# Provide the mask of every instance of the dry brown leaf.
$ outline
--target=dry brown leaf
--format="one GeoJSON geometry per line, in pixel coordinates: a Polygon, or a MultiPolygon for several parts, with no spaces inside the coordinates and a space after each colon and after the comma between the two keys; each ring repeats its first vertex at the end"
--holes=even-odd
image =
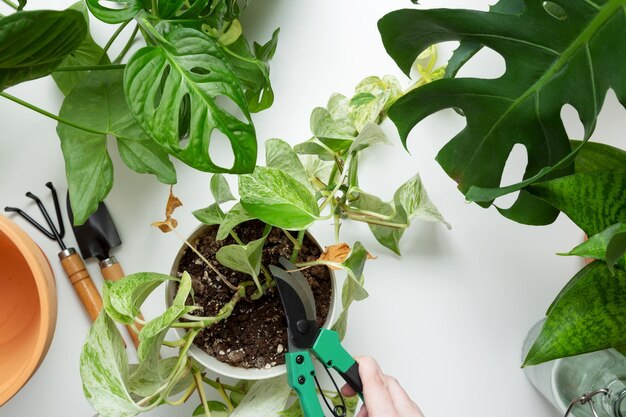
{"type": "Polygon", "coordinates": [[[183,205],[181,201],[177,197],[173,195],[173,186],[170,186],[170,192],[166,206],[165,215],[165,220],[152,223],[151,225],[159,228],[163,233],[167,233],[173,230],[177,227],[178,223],[176,219],[172,218],[174,211],[179,207],[183,205]]]}
{"type": "MultiPolygon", "coordinates": [[[[346,260],[350,253],[351,249],[349,245],[345,242],[334,245],[327,246],[324,251],[318,259],[320,261],[327,261],[337,263],[342,263],[346,260]]],[[[376,257],[372,255],[368,251],[367,259],[376,259],[376,257]]],[[[341,269],[333,266],[329,266],[331,269],[336,270],[341,269]]]]}

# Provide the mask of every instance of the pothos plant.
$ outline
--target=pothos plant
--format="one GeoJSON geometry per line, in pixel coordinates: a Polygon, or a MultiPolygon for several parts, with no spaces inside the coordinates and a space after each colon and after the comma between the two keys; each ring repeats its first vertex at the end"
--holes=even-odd
{"type": "Polygon", "coordinates": [[[464,10],[401,10],[390,13],[378,22],[386,50],[406,73],[419,53],[434,44],[447,41],[461,41],[447,66],[446,77],[403,96],[389,110],[389,115],[396,125],[405,144],[414,125],[433,113],[446,108],[454,108],[466,117],[467,126],[442,148],[436,158],[468,199],[488,208],[498,196],[520,191],[511,208],[496,207],[503,216],[524,224],[541,225],[552,223],[562,211],[589,236],[589,241],[568,253],[596,259],[577,274],[563,289],[549,309],[544,327],[525,360],[525,366],[563,357],[609,348],[625,349],[626,343],[626,273],[624,267],[626,208],[626,158],[622,150],[589,141],[594,130],[608,90],[613,90],[621,104],[626,106],[626,82],[622,70],[626,64],[626,0],[501,0],[487,12],[464,10]],[[458,78],[458,72],[481,48],[490,48],[505,58],[506,70],[498,79],[458,78]],[[515,144],[523,144],[529,158],[522,182],[500,187],[503,168],[515,144]],[[569,138],[559,113],[566,103],[575,107],[584,127],[584,137],[577,141],[569,138]]]}
{"type": "Polygon", "coordinates": [[[26,0],[15,4],[10,0],[3,0],[15,13],[0,18],[0,96],[29,108],[58,122],[57,130],[65,160],[70,197],[76,224],[82,224],[111,190],[113,183],[113,166],[107,150],[107,137],[115,137],[122,160],[132,171],[155,174],[159,181],[168,184],[176,183],[176,174],[168,155],[174,156],[190,166],[203,171],[240,173],[251,172],[255,165],[257,150],[256,134],[250,114],[271,107],[274,97],[270,82],[268,63],[276,50],[278,29],[266,44],[250,44],[243,34],[239,18],[248,2],[233,0],[180,0],[82,1],[63,11],[41,10],[24,11],[26,0]],[[65,97],[58,116],[5,92],[8,87],[51,74],[65,97]],[[218,131],[228,139],[234,155],[233,166],[220,166],[213,161],[209,148],[212,138],[218,131]],[[89,14],[105,23],[117,25],[116,30],[103,48],[90,35],[89,14]],[[120,36],[128,36],[116,57],[109,56],[110,50],[120,36]],[[146,44],[126,59],[128,52],[138,42],[146,44]]]}
{"type": "MultiPolygon", "coordinates": [[[[117,282],[106,282],[103,290],[104,310],[91,328],[81,356],[81,373],[85,394],[98,413],[104,417],[129,416],[152,409],[162,404],[182,404],[197,390],[201,403],[194,415],[266,416],[279,414],[294,417],[303,415],[297,402],[289,404],[290,390],[284,377],[252,384],[244,382],[229,385],[210,379],[203,368],[188,357],[188,351],[200,331],[230,316],[236,304],[245,297],[260,298],[275,284],[262,261],[263,248],[270,229],[277,228],[292,242],[292,260],[296,261],[307,230],[317,221],[330,220],[334,221],[336,241],[317,260],[295,264],[301,269],[321,265],[347,272],[341,295],[342,312],[333,327],[341,336],[345,335],[349,308],[352,303],[367,297],[363,272],[368,253],[359,241],[351,246],[340,241],[341,223],[346,219],[368,223],[378,242],[395,252],[399,252],[399,242],[403,232],[415,218],[447,224],[429,199],[418,175],[400,185],[390,203],[365,192],[358,180],[358,156],[372,147],[389,142],[380,126],[389,105],[402,94],[399,84],[392,76],[382,78],[370,77],[361,82],[352,98],[336,94],[331,97],[326,108],[316,108],[311,115],[312,138],[293,147],[278,138],[266,141],[266,165],[256,167],[253,173],[238,176],[239,200],[226,211],[223,205],[235,199],[226,179],[220,174],[213,175],[210,185],[214,203],[193,213],[202,223],[218,227],[216,239],[221,240],[231,236],[237,243],[223,246],[213,255],[225,267],[248,274],[251,279],[232,288],[232,297],[213,318],[193,314],[197,307],[187,301],[193,292],[191,276],[185,272],[179,278],[153,273],[133,274],[117,282]],[[170,279],[179,281],[176,294],[167,310],[160,316],[146,323],[138,317],[141,304],[154,289],[170,279]],[[144,325],[139,334],[138,364],[130,365],[116,323],[144,325]],[[266,225],[264,235],[258,240],[243,243],[234,230],[237,226],[255,218],[266,225]],[[181,339],[165,340],[170,328],[184,328],[188,330],[181,339]],[[221,401],[208,401],[204,386],[216,389],[221,401]],[[175,356],[168,358],[160,357],[162,345],[177,349],[175,356]],[[256,288],[254,292],[245,291],[249,287],[256,288]]],[[[165,220],[154,224],[164,231],[176,230],[176,222],[171,213],[182,204],[170,193],[165,220]]],[[[443,72],[434,72],[434,58],[430,63],[420,69],[427,78],[443,72]]],[[[207,258],[200,256],[227,286],[232,286],[207,258]]],[[[341,401],[335,394],[320,392],[335,402],[341,401]]],[[[352,414],[356,405],[356,399],[346,402],[352,414]]],[[[198,253],[191,242],[186,243],[198,253]]]]}

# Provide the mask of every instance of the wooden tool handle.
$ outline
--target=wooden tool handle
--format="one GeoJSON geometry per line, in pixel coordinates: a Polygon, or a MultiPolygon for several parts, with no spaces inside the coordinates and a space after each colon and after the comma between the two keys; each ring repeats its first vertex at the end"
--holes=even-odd
{"type": "MultiPolygon", "coordinates": [[[[110,281],[117,281],[124,277],[125,274],[121,266],[114,257],[111,257],[99,263],[102,274],[105,280],[110,281]]],[[[139,338],[138,333],[134,330],[132,326],[128,325],[126,327],[129,334],[136,348],[140,347],[139,346],[139,338]]],[[[138,324],[135,324],[137,331],[140,331],[142,326],[138,324]]],[[[143,320],[143,316],[140,315],[139,318],[143,320]]]]}
{"type": "Polygon", "coordinates": [[[91,320],[95,321],[103,307],[101,296],[98,291],[88,272],[82,259],[78,253],[72,248],[60,252],[59,256],[62,266],[88,314],[91,320]]]}

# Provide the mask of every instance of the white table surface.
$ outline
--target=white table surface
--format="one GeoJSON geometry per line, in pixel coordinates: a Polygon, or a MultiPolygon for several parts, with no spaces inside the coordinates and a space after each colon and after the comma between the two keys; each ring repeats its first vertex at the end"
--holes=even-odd
{"type": "MultiPolygon", "coordinates": [[[[346,346],[351,353],[375,356],[386,372],[396,376],[428,417],[543,416],[554,417],[558,415],[526,380],[520,368],[520,348],[527,331],[543,315],[551,300],[581,265],[577,259],[554,256],[573,247],[583,236],[563,215],[551,226],[538,228],[519,225],[501,217],[493,208],[486,210],[467,203],[433,158],[442,145],[464,126],[464,121],[450,109],[428,118],[414,130],[409,141],[410,155],[402,148],[392,123],[384,125],[396,145],[379,148],[363,157],[361,183],[370,191],[390,199],[395,188],[419,170],[431,197],[454,229],[417,221],[403,237],[401,259],[377,244],[364,224],[345,224],[342,233],[348,243],[359,239],[379,258],[366,266],[366,284],[371,297],[353,306],[346,346]]],[[[323,106],[332,91],[350,95],[357,82],[368,75],[394,74],[406,81],[383,48],[375,22],[388,11],[413,5],[407,0],[313,1],[255,0],[245,14],[244,27],[251,40],[266,41],[275,27],[281,26],[280,42],[270,70],[277,99],[271,109],[254,116],[259,140],[277,136],[295,144],[309,137],[309,115],[314,106],[323,106]]],[[[89,323],[55,257],[59,247],[17,219],[49,255],[57,278],[59,305],[56,334],[46,359],[29,384],[0,410],[0,417],[47,417],[90,416],[94,413],[83,396],[78,368],[79,354],[89,323]]],[[[0,100],[0,204],[36,208],[23,195],[28,189],[52,203],[44,183],[51,180],[65,194],[64,166],[54,122],[6,100],[0,100]]],[[[122,165],[112,140],[110,148],[115,168],[115,186],[106,201],[121,234],[124,245],[114,253],[128,273],[143,271],[167,272],[180,243],[174,235],[163,235],[148,224],[162,217],[168,189],[151,176],[135,174],[122,165]]],[[[190,211],[210,204],[209,176],[177,163],[179,183],[174,189],[185,205],[176,212],[183,235],[198,226],[190,211]]],[[[56,113],[62,100],[50,77],[10,89],[11,93],[56,113]]],[[[594,137],[617,145],[625,113],[611,92],[594,137]]],[[[464,75],[498,74],[497,57],[487,53],[465,70],[464,75]]],[[[424,0],[422,7],[466,7],[486,10],[487,1],[424,0]]],[[[504,182],[519,180],[526,161],[522,151],[513,156],[504,182]]],[[[180,408],[164,407],[150,413],[154,416],[188,416],[197,403],[196,398],[180,408]]],[[[314,226],[314,233],[322,243],[332,244],[332,225],[327,223],[314,226]]],[[[147,316],[158,314],[163,306],[160,290],[145,306],[147,316]]],[[[113,30],[102,22],[93,22],[97,39],[102,45],[113,30]]],[[[580,124],[571,110],[563,112],[573,135],[580,135],[580,124]]],[[[30,0],[28,9],[51,7],[46,0],[30,0]]],[[[102,282],[95,261],[87,264],[98,285],[102,282]]],[[[440,47],[444,59],[456,45],[450,43],[440,47]]],[[[53,7],[62,9],[72,1],[55,1],[53,7]]],[[[66,243],[74,245],[73,235],[69,232],[66,243]]]]}

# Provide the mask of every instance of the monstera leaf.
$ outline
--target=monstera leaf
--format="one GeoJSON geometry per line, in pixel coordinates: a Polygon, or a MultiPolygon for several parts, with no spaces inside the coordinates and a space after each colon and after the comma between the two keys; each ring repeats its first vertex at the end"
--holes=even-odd
{"type": "Polygon", "coordinates": [[[257,149],[255,131],[251,121],[246,99],[238,79],[214,40],[203,32],[189,28],[177,27],[167,31],[162,35],[144,19],[140,19],[145,29],[155,38],[157,45],[144,47],[132,56],[126,67],[124,80],[126,93],[131,111],[144,130],[168,152],[194,168],[205,171],[238,173],[251,172],[254,168],[257,149]],[[233,167],[221,167],[214,163],[209,152],[209,144],[216,132],[220,132],[230,140],[234,156],[233,167]],[[243,113],[244,122],[218,104],[218,98],[230,101],[243,113]]]}
{"type": "MultiPolygon", "coordinates": [[[[471,78],[442,79],[414,90],[398,100],[389,110],[389,115],[398,128],[404,143],[414,126],[429,115],[446,108],[461,109],[467,120],[467,126],[440,150],[437,159],[448,174],[459,183],[459,188],[470,199],[488,207],[496,197],[518,190],[536,181],[572,173],[574,168],[570,163],[578,149],[572,150],[560,116],[562,105],[571,104],[578,112],[588,138],[593,131],[607,91],[612,87],[622,104],[626,103],[626,80],[621,72],[626,64],[626,0],[547,2],[540,0],[526,0],[522,3],[506,0],[489,12],[462,10],[402,10],[391,13],[381,19],[379,27],[387,51],[407,75],[416,57],[431,44],[448,41],[461,41],[462,50],[455,57],[454,72],[475,53],[477,46],[487,47],[499,53],[506,62],[506,74],[494,80],[471,78]],[[513,146],[518,143],[526,146],[528,162],[523,182],[506,187],[499,187],[503,170],[513,146]]],[[[517,221],[532,224],[548,224],[556,218],[558,211],[523,190],[511,209],[500,209],[502,214],[517,221]]]]}

